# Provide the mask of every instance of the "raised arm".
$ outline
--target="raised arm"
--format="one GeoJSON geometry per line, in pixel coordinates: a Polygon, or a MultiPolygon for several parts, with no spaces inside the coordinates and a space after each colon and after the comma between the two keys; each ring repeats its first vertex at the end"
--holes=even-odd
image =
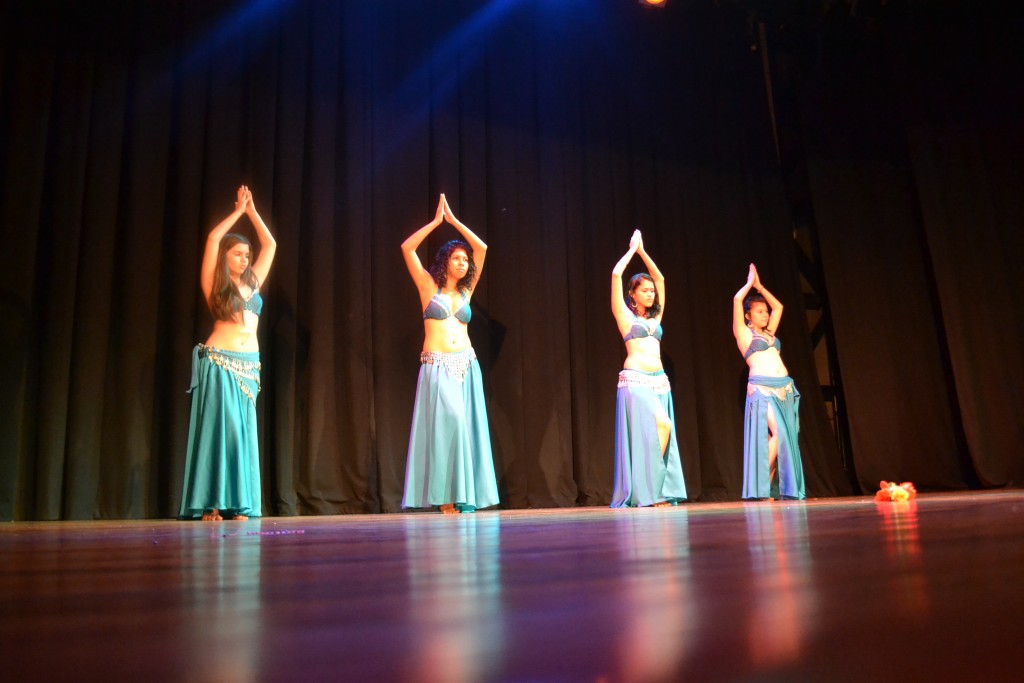
{"type": "Polygon", "coordinates": [[[751,264],[754,274],[753,288],[763,296],[768,304],[771,311],[768,324],[765,329],[769,334],[775,336],[783,313],[783,304],[763,286],[760,280],[755,266],[751,264]]]}
{"type": "Polygon", "coordinates": [[[658,295],[658,302],[660,303],[661,309],[656,318],[660,322],[664,315],[666,303],[665,278],[652,259],[646,251],[641,236],[637,252],[645,264],[654,282],[655,288],[658,295]]]}
{"type": "Polygon", "coordinates": [[[752,334],[747,326],[744,315],[743,304],[745,298],[754,284],[756,276],[756,269],[754,264],[750,264],[748,271],[748,276],[744,286],[740,288],[734,296],[733,303],[733,333],[742,354],[749,345],[752,337],[752,334]]]}
{"type": "Polygon", "coordinates": [[[630,240],[629,247],[627,251],[613,267],[611,278],[611,310],[617,321],[628,319],[630,312],[624,301],[622,281],[622,276],[626,267],[641,246],[641,236],[639,230],[635,230],[630,240]]]}
{"type": "Polygon", "coordinates": [[[423,266],[417,253],[418,248],[430,233],[444,221],[444,208],[445,202],[444,195],[441,194],[433,220],[419,229],[407,238],[401,245],[403,256],[408,270],[414,282],[421,293],[428,291],[432,294],[435,284],[431,275],[423,266]]]}
{"type": "Polygon", "coordinates": [[[476,267],[476,280],[473,284],[474,288],[481,275],[486,257],[487,245],[474,233],[464,224],[456,218],[451,208],[443,194],[442,198],[444,218],[460,233],[473,250],[473,256],[476,267]]]}
{"type": "Polygon", "coordinates": [[[217,259],[220,243],[224,236],[246,211],[249,193],[245,185],[238,188],[235,209],[228,216],[214,227],[208,235],[200,272],[200,284],[205,300],[209,303],[217,264],[217,259]]]}
{"type": "Polygon", "coordinates": [[[277,243],[267,226],[255,208],[252,192],[247,190],[247,200],[245,211],[256,231],[260,246],[260,252],[252,268],[260,287],[266,281],[276,253],[277,243]]]}

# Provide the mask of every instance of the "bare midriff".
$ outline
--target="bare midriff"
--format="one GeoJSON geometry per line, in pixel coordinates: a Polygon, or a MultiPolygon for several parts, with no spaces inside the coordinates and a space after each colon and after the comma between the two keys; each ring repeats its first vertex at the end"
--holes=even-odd
{"type": "Polygon", "coordinates": [[[788,375],[787,369],[781,359],[781,355],[778,349],[772,347],[765,350],[756,352],[746,359],[749,369],[749,376],[783,377],[788,375]]]}
{"type": "Polygon", "coordinates": [[[471,342],[468,333],[468,325],[451,316],[443,320],[424,319],[424,341],[422,350],[428,352],[455,352],[462,351],[472,348],[471,342]]]}
{"type": "Polygon", "coordinates": [[[250,311],[241,311],[239,322],[233,321],[218,320],[214,322],[213,330],[205,345],[227,351],[248,352],[258,352],[259,348],[257,336],[259,317],[250,311]]]}
{"type": "Polygon", "coordinates": [[[627,357],[624,363],[624,369],[636,370],[646,372],[657,372],[663,370],[660,351],[660,341],[653,337],[640,337],[642,338],[631,339],[625,342],[627,357]]]}

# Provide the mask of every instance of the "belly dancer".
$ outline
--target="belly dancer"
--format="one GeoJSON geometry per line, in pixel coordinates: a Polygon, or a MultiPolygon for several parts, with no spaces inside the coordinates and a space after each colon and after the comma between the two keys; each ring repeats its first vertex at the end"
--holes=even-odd
{"type": "Polygon", "coordinates": [[[402,508],[435,508],[444,514],[467,513],[499,503],[480,368],[468,334],[468,327],[472,314],[470,302],[485,261],[487,245],[456,217],[442,194],[433,220],[412,234],[402,245],[404,260],[419,293],[423,313],[424,339],[408,451],[402,508]],[[465,240],[451,240],[439,249],[429,271],[423,267],[416,250],[431,232],[447,220],[465,240]]]}
{"type": "Polygon", "coordinates": [[[750,264],[746,283],[733,297],[733,332],[739,350],[749,367],[744,420],[744,474],[742,498],[749,500],[778,499],[805,499],[805,488],[799,444],[799,407],[800,395],[781,358],[781,343],[776,335],[784,306],[762,285],[755,264],[750,264]]]}
{"type": "Polygon", "coordinates": [[[244,185],[238,189],[235,210],[211,231],[207,240],[200,273],[200,286],[214,320],[213,330],[207,341],[194,347],[190,390],[192,402],[180,518],[219,521],[225,518],[240,520],[261,516],[262,503],[255,402],[260,386],[260,362],[257,329],[263,301],[259,291],[269,272],[276,250],[276,242],[256,209],[251,191],[244,185]],[[244,213],[255,228],[260,244],[259,254],[253,263],[250,243],[244,236],[228,232],[244,213]]]}
{"type": "Polygon", "coordinates": [[[661,361],[662,320],[665,306],[665,278],[644,248],[641,232],[637,230],[633,235],[627,252],[613,268],[611,282],[611,308],[619,331],[623,338],[627,354],[617,385],[615,450],[615,478],[611,507],[671,506],[687,497],[676,436],[671,388],[661,361]],[[631,278],[627,293],[623,294],[622,277],[624,270],[635,254],[639,254],[650,273],[638,273],[631,278]]]}

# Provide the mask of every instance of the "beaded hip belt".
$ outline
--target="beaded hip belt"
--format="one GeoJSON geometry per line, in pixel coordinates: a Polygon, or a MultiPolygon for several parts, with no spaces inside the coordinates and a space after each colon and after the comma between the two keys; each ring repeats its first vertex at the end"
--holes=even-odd
{"type": "Polygon", "coordinates": [[[260,390],[260,375],[261,365],[259,361],[250,360],[239,358],[230,352],[226,352],[211,346],[199,344],[199,357],[205,356],[214,364],[228,372],[235,380],[240,390],[254,403],[260,390]]]}
{"type": "Polygon", "coordinates": [[[663,371],[656,373],[649,373],[628,369],[624,369],[619,374],[617,387],[621,388],[625,387],[630,388],[637,387],[650,389],[656,394],[665,394],[670,392],[671,388],[669,380],[667,376],[663,371]]]}
{"type": "Polygon", "coordinates": [[[748,383],[747,388],[747,396],[750,397],[756,393],[766,397],[773,396],[783,403],[794,394],[794,384],[791,380],[783,386],[779,387],[774,387],[756,383],[748,383]]]}
{"type": "Polygon", "coordinates": [[[472,364],[477,358],[473,349],[463,351],[453,352],[437,352],[427,351],[421,352],[420,359],[421,364],[430,364],[443,366],[449,375],[462,383],[472,364]]]}

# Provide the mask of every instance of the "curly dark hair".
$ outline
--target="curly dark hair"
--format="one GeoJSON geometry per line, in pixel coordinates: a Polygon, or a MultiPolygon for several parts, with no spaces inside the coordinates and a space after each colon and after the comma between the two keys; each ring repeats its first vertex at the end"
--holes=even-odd
{"type": "Polygon", "coordinates": [[[744,298],[743,307],[744,316],[748,324],[750,323],[749,314],[751,306],[755,303],[764,303],[769,312],[771,311],[771,307],[763,296],[758,293],[753,293],[744,298]]]}
{"type": "Polygon", "coordinates": [[[251,242],[242,235],[235,233],[227,233],[221,240],[218,247],[217,263],[208,305],[213,316],[216,320],[237,321],[237,313],[243,309],[244,301],[237,287],[232,280],[227,265],[227,254],[231,248],[240,243],[248,245],[250,249],[250,258],[249,265],[242,274],[240,280],[255,291],[259,288],[259,282],[252,270],[253,259],[251,242]]]}
{"type": "Polygon", "coordinates": [[[446,243],[439,248],[429,269],[430,274],[439,287],[443,287],[447,283],[448,265],[451,255],[456,249],[463,249],[470,260],[466,275],[457,283],[457,288],[461,291],[472,289],[477,271],[472,248],[464,241],[456,239],[446,243]]]}
{"type": "MultiPolygon", "coordinates": [[[[636,304],[631,295],[644,280],[655,284],[652,276],[647,273],[637,273],[630,279],[627,291],[628,293],[623,297],[628,308],[632,311],[634,315],[637,315],[637,309],[636,304]]],[[[661,312],[661,308],[656,287],[654,302],[652,306],[646,310],[645,314],[647,318],[653,318],[661,312]]]]}

